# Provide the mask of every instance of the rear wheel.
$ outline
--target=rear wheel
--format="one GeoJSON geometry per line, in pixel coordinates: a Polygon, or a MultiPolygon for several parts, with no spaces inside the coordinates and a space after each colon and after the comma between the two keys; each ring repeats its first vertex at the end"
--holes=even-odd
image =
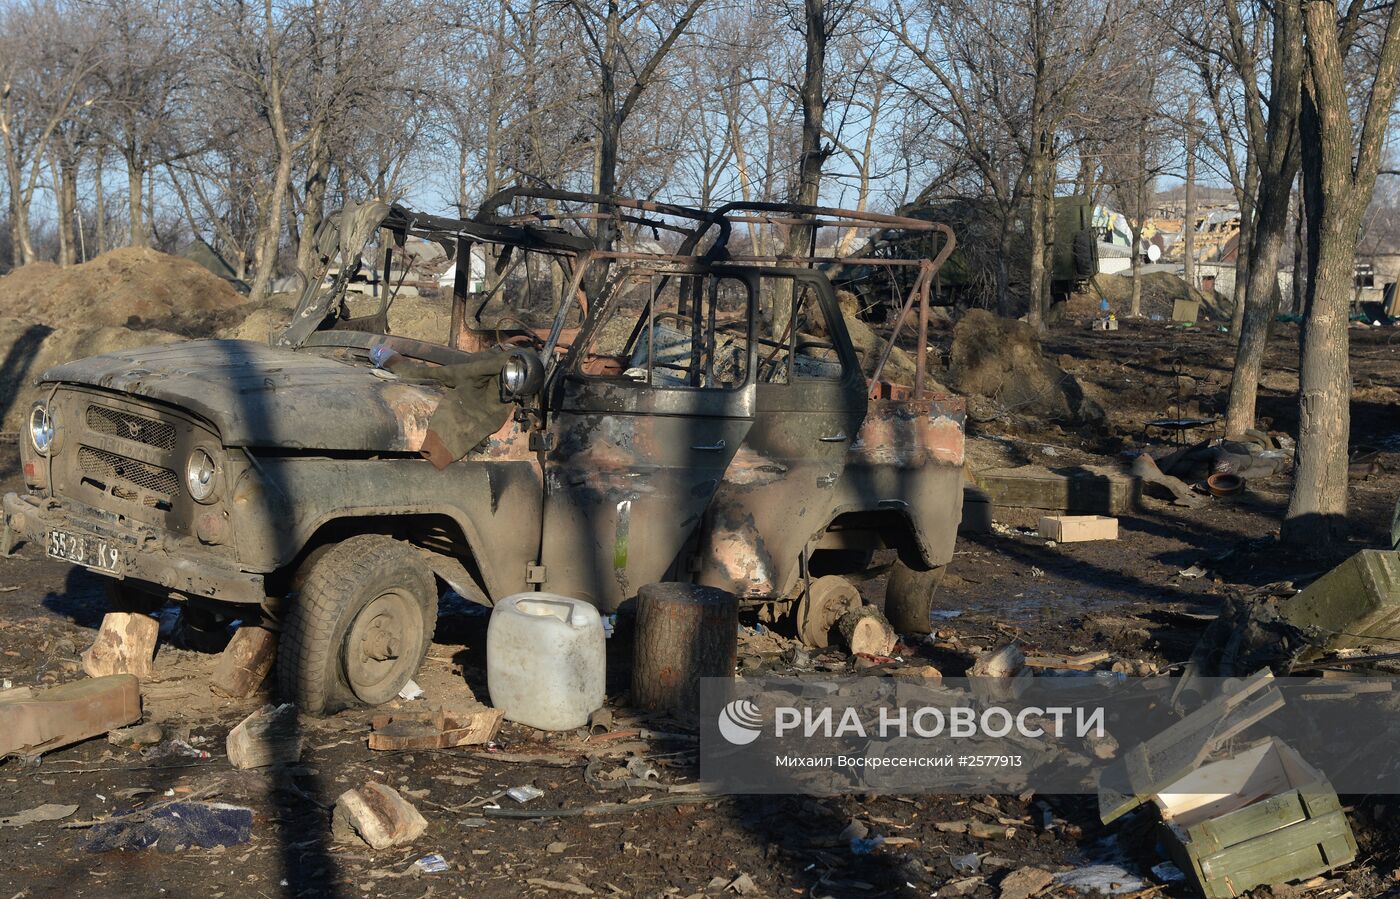
{"type": "Polygon", "coordinates": [[[884,611],[887,619],[897,632],[903,634],[926,634],[932,632],[931,615],[934,598],[944,576],[946,566],[939,566],[923,571],[913,569],[901,562],[896,562],[890,573],[887,584],[884,611]]]}
{"type": "Polygon", "coordinates": [[[828,575],[812,580],[810,587],[798,602],[796,613],[796,624],[798,635],[804,644],[817,648],[825,648],[830,645],[830,634],[838,620],[848,612],[859,608],[862,602],[860,594],[855,586],[843,577],[836,575],[828,575]]]}
{"type": "Polygon", "coordinates": [[[311,561],[299,594],[286,612],[278,656],[279,681],[282,694],[309,714],[327,714],[352,705],[376,705],[392,699],[420,668],[431,640],[438,611],[435,578],[417,550],[408,544],[380,535],[359,535],[328,548],[311,561]]]}

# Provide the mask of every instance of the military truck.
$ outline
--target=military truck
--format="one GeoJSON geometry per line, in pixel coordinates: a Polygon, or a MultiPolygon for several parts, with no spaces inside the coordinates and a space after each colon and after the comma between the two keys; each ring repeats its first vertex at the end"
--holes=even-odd
{"type": "Polygon", "coordinates": [[[928,631],[930,600],[952,551],[961,510],[964,412],[960,398],[930,394],[923,379],[930,282],[955,245],[951,229],[937,223],[837,209],[746,202],[708,210],[566,192],[513,190],[489,199],[473,220],[443,218],[377,203],[347,207],[315,236],[323,267],[344,258],[328,291],[314,271],[288,328],[268,345],[234,340],[198,340],[93,357],[54,367],[37,379],[20,451],[27,492],[4,496],[4,553],[21,539],[110,579],[121,602],[180,600],[194,607],[226,609],[279,630],[278,676],[282,693],[312,714],[391,699],[420,667],[433,634],[439,598],[448,589],[485,606],[517,591],[546,590],[586,599],[608,613],[626,606],[648,582],[689,581],[731,590],[757,615],[823,645],[836,619],[862,601],[854,585],[876,550],[895,550],[884,612],[903,631],[928,631]],[[748,256],[729,250],[729,237],[738,227],[911,229],[943,238],[934,257],[881,263],[915,272],[892,333],[873,358],[858,358],[821,259],[748,256]],[[343,288],[364,264],[393,266],[392,254],[413,236],[447,247],[456,267],[449,331],[434,343],[388,333],[392,287],[358,315],[343,288]],[[884,362],[900,340],[914,344],[919,376],[905,385],[883,379],[884,362]],[[670,243],[629,251],[627,233],[663,234],[670,243]],[[363,249],[373,236],[383,249],[373,257],[363,249]]]}

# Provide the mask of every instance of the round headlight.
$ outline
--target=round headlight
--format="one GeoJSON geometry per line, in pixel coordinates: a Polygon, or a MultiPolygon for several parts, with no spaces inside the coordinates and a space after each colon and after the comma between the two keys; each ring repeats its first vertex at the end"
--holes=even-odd
{"type": "Polygon", "coordinates": [[[207,502],[214,496],[218,469],[213,457],[205,449],[197,448],[191,452],[187,461],[186,470],[187,487],[192,497],[199,502],[207,502]]]}
{"type": "Polygon", "coordinates": [[[503,365],[500,377],[501,381],[502,391],[508,398],[524,398],[537,393],[543,385],[544,369],[538,355],[528,350],[516,349],[511,352],[503,365]]]}
{"type": "Polygon", "coordinates": [[[47,455],[52,448],[55,436],[55,425],[52,417],[44,404],[40,403],[33,407],[29,420],[29,435],[33,448],[42,455],[47,455]]]}

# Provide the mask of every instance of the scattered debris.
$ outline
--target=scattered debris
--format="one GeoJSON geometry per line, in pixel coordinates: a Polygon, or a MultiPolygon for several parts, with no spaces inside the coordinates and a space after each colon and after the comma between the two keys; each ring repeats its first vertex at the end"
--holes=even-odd
{"type": "Polygon", "coordinates": [[[950,857],[950,864],[955,872],[961,874],[975,874],[981,868],[981,857],[975,852],[970,852],[963,855],[950,857]]]}
{"type": "Polygon", "coordinates": [[[1195,579],[1203,577],[1208,573],[1200,565],[1193,565],[1185,569],[1178,571],[1178,576],[1190,579],[1195,579]]]}
{"type": "Polygon", "coordinates": [[[1113,896],[1139,892],[1149,886],[1143,879],[1131,873],[1123,866],[1108,864],[1095,864],[1056,874],[1054,878],[1057,883],[1082,894],[1091,895],[1096,894],[1113,896]]]}
{"type": "Polygon", "coordinates": [[[399,698],[405,701],[413,701],[419,699],[424,696],[424,691],[414,680],[410,679],[400,690],[398,694],[399,698]]]}
{"type": "Polygon", "coordinates": [[[253,814],[250,808],[220,803],[179,801],[110,818],[93,825],[79,842],[80,848],[88,852],[125,851],[138,851],[154,846],[162,852],[174,852],[189,847],[211,848],[244,844],[251,839],[253,814]]]}
{"type": "Polygon", "coordinates": [[[984,654],[975,660],[968,672],[968,677],[1008,678],[1016,676],[1026,666],[1026,658],[1018,646],[1014,644],[1008,644],[993,651],[984,654]]]}
{"type": "Polygon", "coordinates": [[[109,612],[104,616],[96,638],[91,647],[82,654],[82,666],[85,673],[94,678],[120,674],[129,674],[143,680],[150,679],[154,673],[153,660],[159,633],[159,621],[146,615],[134,613],[109,612]]]}
{"type": "Polygon", "coordinates": [[[140,749],[158,744],[165,739],[164,727],[155,723],[147,723],[110,731],[107,736],[108,742],[116,746],[133,749],[140,749]]]}
{"type": "Polygon", "coordinates": [[[411,842],[426,830],[427,822],[418,811],[391,787],[375,782],[367,782],[363,787],[346,791],[336,801],[332,816],[332,835],[337,841],[350,842],[358,839],[376,850],[411,842]]]}
{"type": "Polygon", "coordinates": [[[1092,671],[1095,666],[1112,658],[1111,652],[1103,651],[1093,651],[1074,656],[1060,655],[1037,655],[1025,657],[1024,663],[1027,667],[1045,669],[1054,669],[1080,671],[1092,671]]]}
{"type": "Polygon", "coordinates": [[[484,744],[496,738],[502,723],[504,711],[483,706],[478,710],[467,715],[455,712],[450,716],[442,707],[426,711],[400,712],[374,716],[371,720],[372,731],[368,739],[369,748],[379,750],[435,749],[484,744]]]}
{"type": "Polygon", "coordinates": [[[1174,505],[1192,508],[1202,505],[1206,500],[1195,492],[1181,479],[1163,473],[1152,456],[1143,452],[1134,459],[1131,469],[1132,474],[1144,483],[1161,487],[1170,495],[1174,505]]]}
{"type": "Polygon", "coordinates": [[[0,817],[0,827],[21,827],[33,824],[61,820],[70,816],[79,809],[77,805],[68,805],[46,803],[12,815],[0,817]]]}
{"type": "Polygon", "coordinates": [[[527,878],[526,883],[531,886],[535,886],[550,890],[578,895],[594,895],[594,891],[585,885],[576,883],[556,881],[539,878],[527,878]]]}
{"type": "Polygon", "coordinates": [[[0,695],[0,758],[11,755],[36,756],[54,749],[104,734],[113,729],[134,723],[141,718],[140,688],[136,678],[128,673],[73,682],[41,690],[23,688],[0,695]]]}
{"type": "Polygon", "coordinates": [[[289,702],[279,706],[267,705],[247,717],[229,732],[226,742],[226,749],[230,764],[239,769],[258,768],[278,764],[289,764],[299,760],[302,752],[302,735],[295,706],[289,702]]]}
{"type": "Polygon", "coordinates": [[[412,869],[417,873],[440,873],[449,870],[449,866],[444,857],[440,854],[435,853],[418,858],[413,864],[412,869]]]}
{"type": "Polygon", "coordinates": [[[1054,877],[1051,873],[1040,868],[1028,866],[1018,869],[1006,875],[1000,883],[999,899],[1029,899],[1042,893],[1054,883],[1054,877]]]}
{"type": "Polygon", "coordinates": [[[522,804],[544,796],[544,791],[532,785],[521,785],[506,790],[504,794],[522,804]]]}

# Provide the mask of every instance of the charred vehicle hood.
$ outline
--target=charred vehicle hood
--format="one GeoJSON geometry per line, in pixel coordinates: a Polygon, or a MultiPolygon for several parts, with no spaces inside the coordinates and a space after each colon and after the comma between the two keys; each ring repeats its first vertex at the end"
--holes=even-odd
{"type": "Polygon", "coordinates": [[[207,420],[217,428],[225,445],[380,452],[415,452],[421,446],[428,422],[442,395],[437,385],[403,381],[368,367],[309,350],[297,351],[237,340],[197,340],[95,356],[55,367],[42,374],[39,382],[83,385],[149,399],[184,409],[207,420]]]}

